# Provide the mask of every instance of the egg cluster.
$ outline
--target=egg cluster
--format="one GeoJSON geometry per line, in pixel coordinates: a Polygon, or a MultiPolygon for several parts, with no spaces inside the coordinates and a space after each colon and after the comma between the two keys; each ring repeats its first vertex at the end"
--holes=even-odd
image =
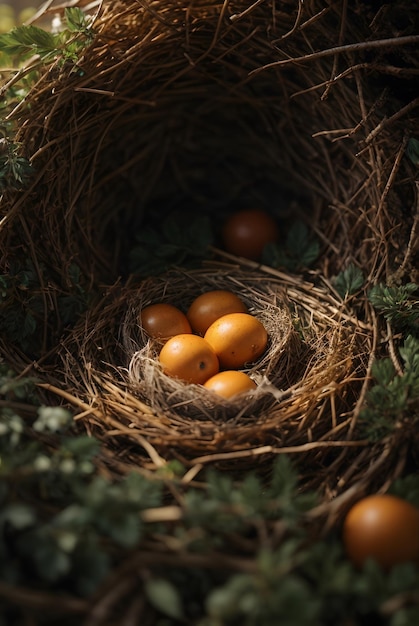
{"type": "Polygon", "coordinates": [[[204,292],[196,297],[190,305],[186,313],[170,303],[161,302],[148,305],[141,310],[139,317],[139,323],[148,336],[162,343],[159,355],[159,361],[165,374],[188,383],[203,385],[207,389],[224,398],[229,398],[256,388],[256,383],[248,374],[240,370],[248,364],[253,363],[265,352],[268,341],[268,333],[260,320],[249,312],[245,303],[233,292],[221,289],[204,292]]]}

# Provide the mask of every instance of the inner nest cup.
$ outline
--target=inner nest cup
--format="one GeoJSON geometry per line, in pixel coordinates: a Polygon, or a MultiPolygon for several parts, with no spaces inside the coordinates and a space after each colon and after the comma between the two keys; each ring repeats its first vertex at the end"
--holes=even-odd
{"type": "Polygon", "coordinates": [[[224,270],[220,268],[212,271],[173,271],[160,278],[146,280],[134,291],[127,304],[127,312],[122,325],[122,338],[125,354],[128,358],[129,383],[132,390],[156,411],[163,412],[171,411],[180,417],[202,419],[219,423],[229,419],[256,419],[257,413],[269,409],[282,394],[296,381],[304,362],[308,357],[309,347],[305,346],[294,326],[298,321],[292,318],[285,292],[276,285],[271,286],[264,276],[256,272],[247,274],[234,269],[224,270]],[[201,294],[215,289],[224,289],[237,295],[247,307],[249,313],[257,318],[262,323],[268,334],[268,344],[261,357],[241,368],[257,383],[257,389],[237,399],[225,400],[215,400],[209,392],[200,385],[190,385],[167,375],[163,372],[159,362],[160,343],[149,339],[139,324],[139,312],[147,305],[162,302],[173,304],[185,313],[194,299],[201,294]]]}

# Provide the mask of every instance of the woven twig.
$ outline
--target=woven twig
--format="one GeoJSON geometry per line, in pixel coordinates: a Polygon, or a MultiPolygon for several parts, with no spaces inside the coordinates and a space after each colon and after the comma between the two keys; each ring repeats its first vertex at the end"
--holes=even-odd
{"type": "MultiPolygon", "coordinates": [[[[381,340],[379,327],[366,298],[359,298],[356,310],[334,293],[333,278],[351,262],[365,273],[365,291],[378,280],[399,281],[414,274],[416,253],[412,247],[415,190],[413,165],[404,157],[407,140],[415,130],[417,105],[407,85],[417,75],[414,3],[403,2],[374,11],[363,3],[229,0],[224,2],[160,0],[148,1],[106,1],[92,4],[96,37],[75,66],[53,62],[26,98],[9,116],[18,126],[17,140],[34,167],[34,180],[26,191],[4,194],[0,240],[5,273],[17,261],[29,259],[39,279],[43,311],[36,311],[40,339],[38,349],[27,354],[3,336],[2,353],[21,370],[28,371],[34,359],[47,387],[79,409],[78,422],[102,438],[110,450],[124,451],[129,462],[155,468],[174,455],[195,469],[210,463],[229,468],[258,465],[285,451],[303,459],[306,484],[318,487],[329,498],[353,485],[384,481],[402,470],[393,443],[386,441],[371,447],[357,437],[357,419],[368,387],[371,365],[381,340]],[[144,341],[135,323],[138,307],[154,299],[172,299],[184,308],[196,286],[200,290],[204,284],[227,284],[240,293],[269,326],[271,340],[267,353],[252,373],[267,383],[260,398],[240,409],[197,404],[197,390],[186,392],[161,376],[152,351],[144,370],[144,341]],[[127,276],[127,252],[148,216],[161,218],[172,209],[185,208],[216,218],[248,203],[271,209],[285,222],[291,215],[305,220],[321,241],[321,255],[308,281],[265,267],[241,264],[226,254],[215,275],[214,268],[145,280],[137,275],[137,288],[127,276]],[[96,294],[112,284],[74,328],[64,328],[57,303],[71,288],[70,271],[74,263],[80,268],[86,290],[96,294]],[[403,33],[395,18],[403,13],[403,33]]],[[[29,294],[22,289],[17,295],[25,307],[29,294]]]]}

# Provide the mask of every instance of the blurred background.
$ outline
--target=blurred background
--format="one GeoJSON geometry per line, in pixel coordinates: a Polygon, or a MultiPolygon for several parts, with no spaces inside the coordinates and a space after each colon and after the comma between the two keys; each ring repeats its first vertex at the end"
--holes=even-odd
{"type": "Polygon", "coordinates": [[[65,0],[54,0],[47,2],[44,0],[14,0],[13,2],[3,3],[0,2],[0,33],[7,32],[16,26],[29,22],[34,15],[39,11],[41,7],[49,9],[48,13],[41,20],[36,22],[36,25],[44,28],[48,25],[52,18],[54,6],[65,4],[65,0]]]}
{"type": "Polygon", "coordinates": [[[14,0],[14,2],[6,3],[0,3],[0,34],[8,31],[15,26],[25,23],[28,20],[35,14],[41,3],[36,2],[36,0],[14,0]]]}

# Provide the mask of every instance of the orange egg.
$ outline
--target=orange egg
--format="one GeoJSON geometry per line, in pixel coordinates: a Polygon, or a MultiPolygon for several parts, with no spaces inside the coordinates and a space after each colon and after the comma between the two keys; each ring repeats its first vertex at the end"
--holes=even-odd
{"type": "Polygon", "coordinates": [[[209,326],[217,319],[222,316],[229,313],[244,312],[245,314],[248,310],[244,302],[233,292],[226,290],[213,290],[200,294],[191,304],[186,314],[193,331],[198,333],[204,335],[209,326]]]}
{"type": "Polygon", "coordinates": [[[239,394],[255,389],[257,386],[255,382],[244,372],[236,370],[225,370],[214,375],[205,382],[203,386],[220,396],[226,399],[229,399],[239,394]]]}
{"type": "Polygon", "coordinates": [[[190,324],[185,314],[174,305],[167,303],[156,303],[145,307],[140,311],[139,320],[140,324],[149,336],[164,341],[173,336],[186,333],[193,333],[190,324]]]}
{"type": "Polygon", "coordinates": [[[354,504],[345,517],[342,536],[345,549],[348,556],[355,566],[360,567],[370,558],[376,561],[383,569],[387,570],[397,564],[410,561],[419,562],[419,510],[407,501],[392,495],[381,495],[377,494],[366,497],[354,504]]]}
{"type": "Polygon", "coordinates": [[[259,260],[263,250],[267,243],[278,241],[279,235],[279,231],[278,226],[274,218],[266,211],[259,209],[244,209],[234,213],[225,221],[222,231],[222,239],[225,250],[235,255],[254,260],[259,260]]]}
{"type": "Polygon", "coordinates": [[[172,377],[180,379],[186,382],[197,384],[203,384],[207,379],[216,374],[219,370],[219,364],[218,359],[213,349],[205,339],[197,335],[187,333],[177,335],[169,339],[162,348],[159,355],[159,360],[165,373],[172,377]]]}
{"type": "Polygon", "coordinates": [[[268,339],[268,335],[266,330],[262,323],[254,316],[247,313],[231,313],[218,318],[207,330],[204,336],[205,340],[210,344],[217,355],[222,368],[227,369],[237,369],[242,367],[247,363],[251,363],[255,361],[262,355],[266,348],[268,339]]]}

